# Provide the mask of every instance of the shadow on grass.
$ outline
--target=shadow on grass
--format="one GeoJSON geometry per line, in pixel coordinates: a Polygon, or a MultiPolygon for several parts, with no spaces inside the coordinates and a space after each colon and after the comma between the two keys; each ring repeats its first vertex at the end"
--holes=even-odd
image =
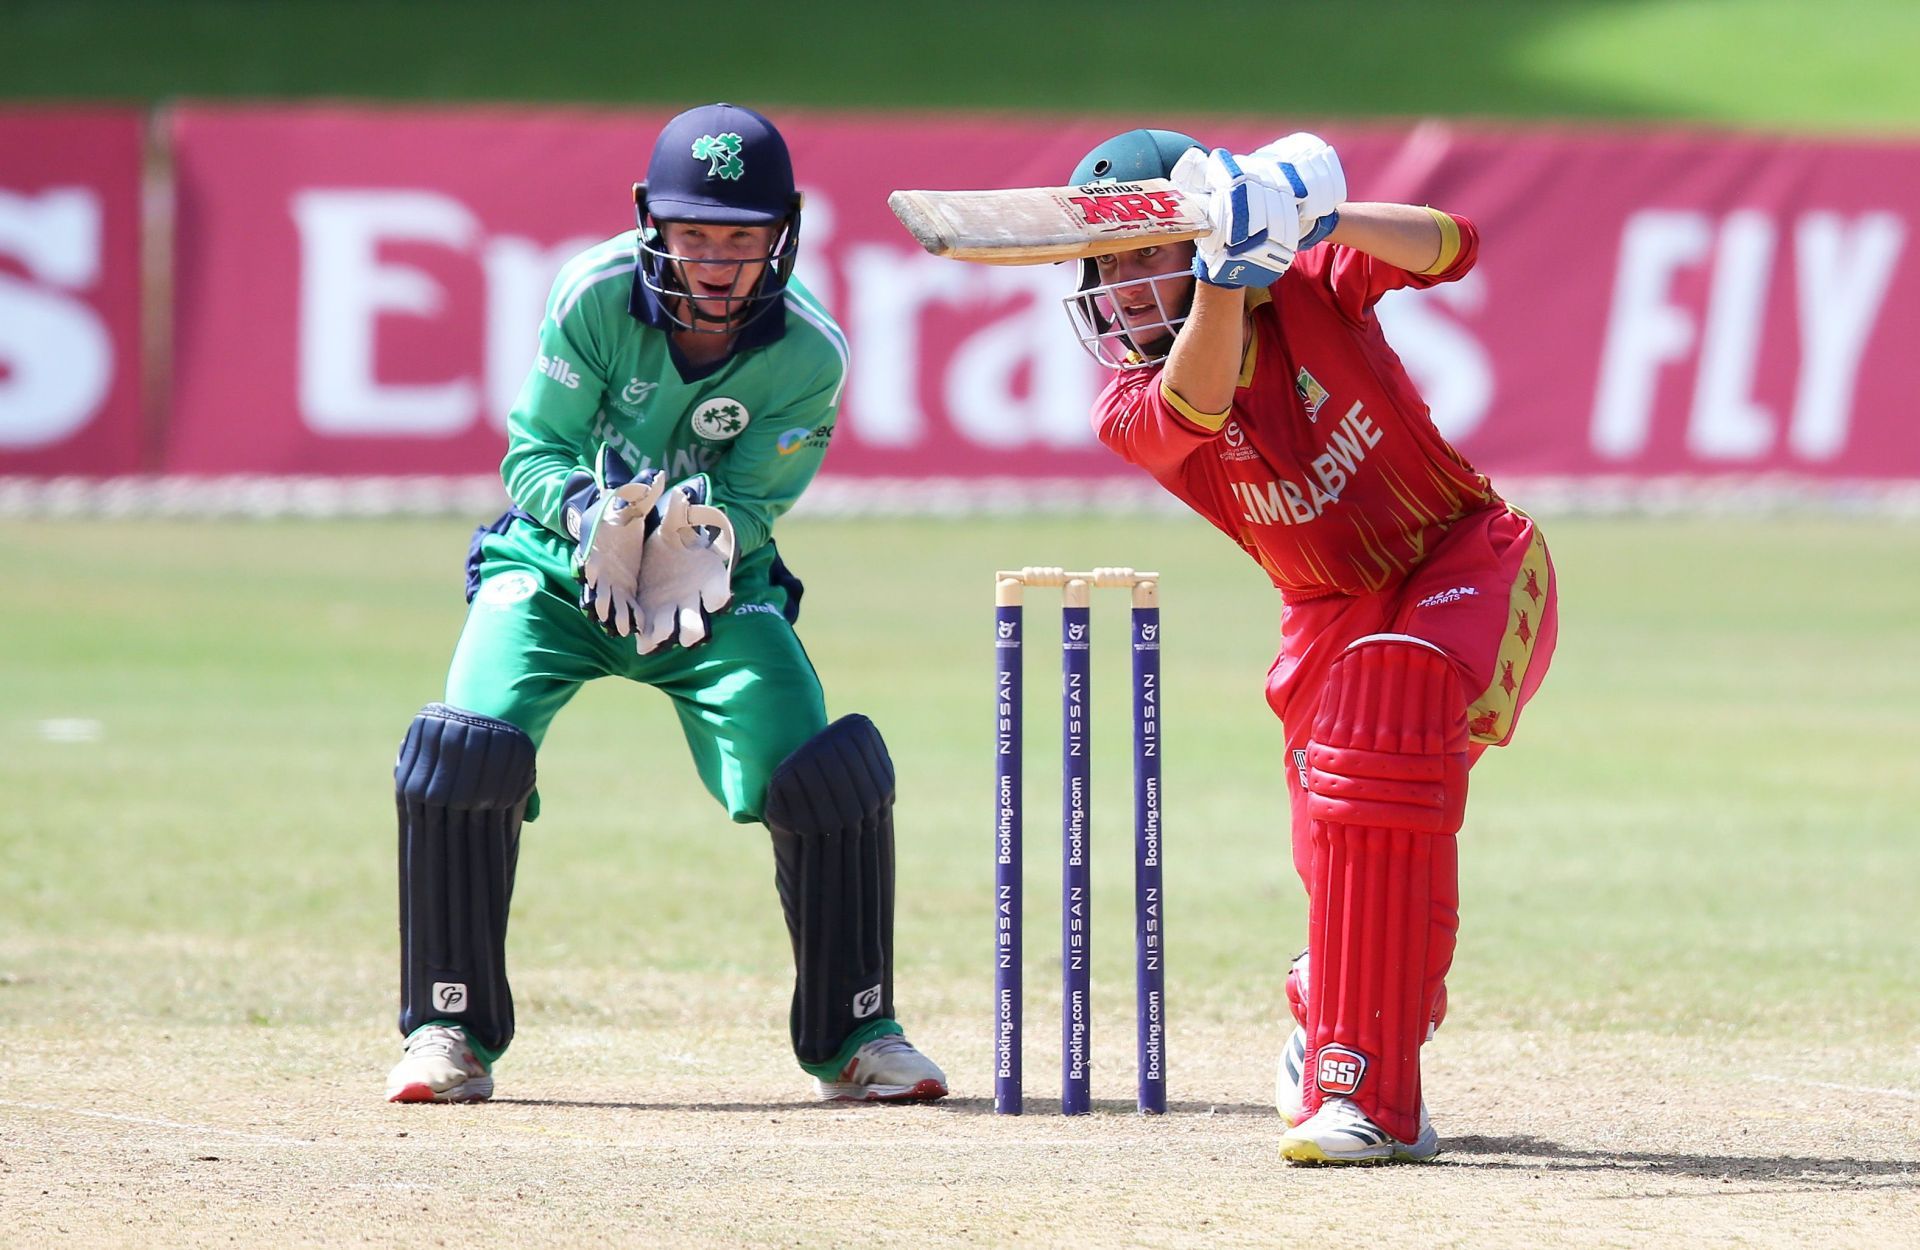
{"type": "MultiPolygon", "coordinates": [[[[1468,1136],[1445,1139],[1439,1162],[1476,1169],[1546,1172],[1632,1171],[1651,1177],[1665,1176],[1728,1181],[1769,1181],[1763,1192],[1794,1190],[1813,1192],[1853,1186],[1875,1189],[1920,1189],[1920,1161],[1834,1157],[1701,1154],[1621,1150],[1611,1151],[1576,1149],[1531,1136],[1501,1137],[1468,1136]]],[[[1628,1194],[1615,1197],[1632,1198],[1647,1196],[1628,1194]]]]}

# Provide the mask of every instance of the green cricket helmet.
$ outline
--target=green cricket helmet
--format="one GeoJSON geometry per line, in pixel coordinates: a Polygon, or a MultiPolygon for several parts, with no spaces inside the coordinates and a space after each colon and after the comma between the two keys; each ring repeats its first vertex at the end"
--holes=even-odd
{"type": "Polygon", "coordinates": [[[1076,166],[1069,180],[1074,186],[1097,182],[1132,181],[1169,177],[1174,166],[1186,151],[1202,147],[1198,140],[1179,132],[1154,129],[1136,129],[1114,136],[1095,147],[1076,166]]]}
{"type": "MultiPolygon", "coordinates": [[[[1090,257],[1081,260],[1075,293],[1063,300],[1079,340],[1099,364],[1114,370],[1147,367],[1165,358],[1175,335],[1190,313],[1192,297],[1191,278],[1186,270],[1123,284],[1102,285],[1097,261],[1090,257]],[[1116,316],[1114,285],[1150,290],[1159,316],[1136,321],[1124,328],[1116,316]]],[[[1141,128],[1117,134],[1091,149],[1070,174],[1071,185],[1166,179],[1186,151],[1205,148],[1198,140],[1178,131],[1141,128]]]]}

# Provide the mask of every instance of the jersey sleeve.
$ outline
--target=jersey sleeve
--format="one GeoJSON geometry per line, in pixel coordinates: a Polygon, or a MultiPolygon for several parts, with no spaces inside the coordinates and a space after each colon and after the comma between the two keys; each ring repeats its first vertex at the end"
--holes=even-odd
{"type": "Polygon", "coordinates": [[[1099,441],[1128,461],[1162,477],[1175,471],[1194,451],[1214,438],[1227,419],[1227,412],[1212,414],[1199,412],[1163,385],[1160,368],[1125,373],[1116,378],[1098,398],[1091,417],[1099,441]]]}
{"type": "Polygon", "coordinates": [[[562,515],[565,483],[569,473],[594,459],[592,424],[606,392],[606,337],[596,321],[596,304],[584,299],[562,304],[564,273],[557,283],[540,326],[536,358],[508,416],[508,447],[501,468],[503,482],[512,501],[547,528],[565,536],[566,531],[562,515]]]}
{"type": "Polygon", "coordinates": [[[1292,269],[1314,281],[1333,305],[1353,323],[1364,321],[1377,301],[1388,292],[1404,288],[1422,289],[1463,277],[1477,262],[1478,231],[1467,218],[1429,208],[1442,233],[1442,249],[1434,265],[1422,272],[1409,271],[1390,264],[1351,247],[1330,244],[1300,253],[1292,269]]]}
{"type": "Polygon", "coordinates": [[[757,416],[733,444],[722,461],[709,472],[713,501],[727,513],[733,524],[738,555],[744,556],[769,541],[774,523],[798,501],[820,468],[835,427],[839,399],[845,377],[845,366],[836,356],[799,389],[792,402],[765,416],[757,416]]]}

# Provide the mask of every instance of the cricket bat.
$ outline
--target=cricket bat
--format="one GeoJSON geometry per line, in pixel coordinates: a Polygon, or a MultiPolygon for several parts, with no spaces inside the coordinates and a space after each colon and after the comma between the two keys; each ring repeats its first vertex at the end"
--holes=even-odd
{"type": "Polygon", "coordinates": [[[889,208],[926,250],[937,256],[992,264],[1025,265],[1077,259],[1196,239],[1210,232],[1204,199],[1162,178],[1128,183],[1100,183],[1076,186],[963,191],[898,190],[889,195],[889,208]]]}

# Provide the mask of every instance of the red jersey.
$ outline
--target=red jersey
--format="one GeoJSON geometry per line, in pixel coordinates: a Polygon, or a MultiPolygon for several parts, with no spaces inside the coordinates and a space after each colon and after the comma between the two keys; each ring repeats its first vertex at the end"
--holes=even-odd
{"type": "Polygon", "coordinates": [[[1477,232],[1468,220],[1439,213],[1444,243],[1435,270],[1417,275],[1347,247],[1328,244],[1309,250],[1269,290],[1248,292],[1251,333],[1231,408],[1222,414],[1200,413],[1162,385],[1163,366],[1117,374],[1096,402],[1092,419],[1102,443],[1139,466],[1243,547],[1290,600],[1376,591],[1414,568],[1458,518],[1502,503],[1486,479],[1443,439],[1372,311],[1385,292],[1457,279],[1470,270],[1477,256],[1477,232]]]}

